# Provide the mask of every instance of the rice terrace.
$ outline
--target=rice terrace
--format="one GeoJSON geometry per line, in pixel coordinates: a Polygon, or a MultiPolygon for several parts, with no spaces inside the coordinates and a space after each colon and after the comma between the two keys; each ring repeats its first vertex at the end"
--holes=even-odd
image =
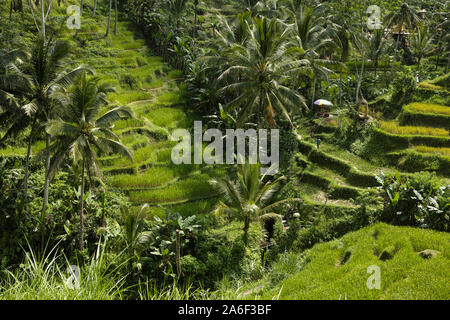
{"type": "MultiPolygon", "coordinates": [[[[449,1],[419,0],[0,0],[0,300],[249,300],[219,311],[229,315],[269,315],[274,305],[251,305],[250,300],[450,300],[450,5],[449,1]]],[[[215,308],[181,302],[178,315],[218,316],[215,308]]]]}

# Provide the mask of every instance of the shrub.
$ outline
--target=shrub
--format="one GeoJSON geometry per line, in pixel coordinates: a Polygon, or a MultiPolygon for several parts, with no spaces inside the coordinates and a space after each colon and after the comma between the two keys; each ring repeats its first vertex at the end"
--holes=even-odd
{"type": "Polygon", "coordinates": [[[128,89],[133,89],[137,87],[138,83],[138,82],[137,78],[132,75],[128,74],[124,75],[123,75],[120,80],[121,83],[128,86],[130,88],[128,89]]]}
{"type": "Polygon", "coordinates": [[[448,88],[450,87],[449,82],[450,84],[450,73],[448,73],[446,74],[434,79],[435,80],[430,81],[430,83],[440,86],[442,86],[448,88]]]}
{"type": "Polygon", "coordinates": [[[437,179],[434,174],[423,172],[407,176],[398,174],[385,176],[382,171],[377,178],[378,179],[385,194],[384,209],[382,219],[387,222],[399,225],[404,225],[435,229],[441,231],[450,231],[450,205],[448,201],[450,194],[450,185],[437,179]]]}

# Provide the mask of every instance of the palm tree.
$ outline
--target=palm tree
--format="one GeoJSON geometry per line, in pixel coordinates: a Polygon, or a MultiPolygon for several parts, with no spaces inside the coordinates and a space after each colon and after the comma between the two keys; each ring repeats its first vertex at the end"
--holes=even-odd
{"type": "Polygon", "coordinates": [[[0,140],[0,146],[8,138],[16,135],[21,132],[31,124],[31,130],[28,138],[27,153],[25,160],[25,168],[23,186],[23,203],[26,209],[27,204],[28,172],[31,153],[31,146],[37,119],[36,115],[31,118],[24,112],[23,108],[24,98],[23,93],[28,90],[27,83],[27,78],[19,74],[14,70],[20,70],[29,56],[27,52],[19,49],[7,50],[2,49],[0,52],[0,124],[3,128],[7,128],[6,132],[0,140]]]}
{"type": "Polygon", "coordinates": [[[292,27],[292,31],[294,38],[293,43],[297,49],[299,59],[305,59],[309,62],[308,65],[309,72],[313,79],[311,103],[311,109],[315,99],[317,79],[327,79],[329,75],[332,71],[327,67],[338,64],[340,62],[327,59],[323,59],[320,54],[326,49],[335,47],[336,45],[331,36],[338,37],[337,27],[329,19],[329,17],[316,17],[314,8],[301,5],[299,6],[291,5],[291,9],[287,10],[293,22],[292,27]],[[323,27],[327,23],[327,28],[323,27]]]}
{"type": "Polygon", "coordinates": [[[135,249],[141,244],[145,243],[149,241],[151,237],[151,232],[147,231],[144,231],[145,224],[145,220],[148,214],[147,210],[148,208],[148,204],[144,204],[137,210],[131,210],[127,207],[121,207],[121,211],[123,220],[124,235],[128,250],[130,269],[132,265],[132,259],[135,254],[135,249]]]}
{"type": "Polygon", "coordinates": [[[412,28],[416,23],[420,21],[420,19],[416,12],[414,8],[410,7],[407,3],[403,3],[399,11],[395,11],[388,14],[385,19],[389,27],[397,27],[396,33],[397,35],[395,43],[395,52],[393,61],[392,66],[392,70],[393,72],[394,65],[397,58],[398,45],[401,37],[401,33],[404,27],[408,27],[412,28]]]}
{"type": "Polygon", "coordinates": [[[272,181],[264,182],[266,176],[261,176],[261,164],[246,164],[238,165],[237,182],[232,182],[231,179],[212,179],[210,182],[212,186],[219,190],[224,197],[224,201],[219,201],[217,206],[215,212],[219,214],[228,214],[236,216],[244,221],[244,238],[247,242],[248,231],[251,221],[255,219],[262,219],[277,216],[272,210],[276,207],[289,201],[298,201],[301,199],[293,198],[288,198],[269,204],[276,193],[280,188],[282,183],[285,179],[284,175],[272,181]]]}
{"type": "Polygon", "coordinates": [[[370,41],[370,49],[369,53],[371,58],[374,63],[375,73],[375,78],[377,74],[377,70],[380,56],[382,55],[385,49],[385,46],[386,42],[383,36],[383,32],[385,32],[381,29],[376,29],[370,41]]]}
{"type": "MultiPolygon", "coordinates": [[[[20,108],[16,108],[15,116],[10,123],[6,134],[2,139],[31,123],[32,127],[28,143],[24,183],[24,193],[26,199],[28,171],[28,165],[30,156],[32,139],[33,135],[43,122],[45,122],[52,118],[54,104],[53,93],[58,90],[69,87],[77,76],[87,69],[81,66],[76,68],[64,68],[65,58],[69,55],[70,51],[69,42],[61,40],[54,41],[51,39],[45,41],[41,33],[36,39],[32,48],[27,55],[29,58],[19,67],[13,64],[9,66],[11,74],[17,79],[16,93],[22,97],[25,102],[20,108]]],[[[45,173],[43,207],[44,213],[48,205],[48,201],[50,157],[50,137],[47,133],[46,137],[45,160],[45,173]]]]}
{"type": "Polygon", "coordinates": [[[351,36],[351,40],[354,47],[359,53],[362,61],[361,66],[360,72],[356,66],[357,79],[357,83],[355,100],[356,108],[358,108],[360,101],[360,96],[363,96],[360,93],[361,85],[365,69],[365,64],[370,45],[369,41],[367,34],[363,31],[355,29],[351,36]]]}
{"type": "Polygon", "coordinates": [[[97,0],[94,0],[94,4],[92,13],[90,17],[91,18],[93,18],[95,15],[97,7],[97,0]]]}
{"type": "Polygon", "coordinates": [[[108,18],[107,23],[106,32],[104,37],[106,38],[109,34],[111,19],[112,2],[112,0],[109,0],[108,18]]]}
{"type": "Polygon", "coordinates": [[[417,30],[413,35],[411,43],[411,48],[414,55],[417,59],[417,65],[419,69],[423,58],[427,56],[433,52],[433,38],[426,27],[420,26],[417,30]]]}
{"type": "Polygon", "coordinates": [[[60,93],[57,98],[62,107],[58,119],[51,120],[47,123],[46,132],[56,139],[51,148],[54,153],[50,170],[52,177],[69,154],[75,163],[81,162],[81,181],[80,204],[80,229],[79,248],[84,249],[84,220],[83,216],[84,208],[85,176],[86,170],[89,177],[95,175],[101,178],[101,171],[98,161],[98,154],[113,153],[122,154],[132,159],[131,151],[120,142],[119,137],[112,132],[111,122],[117,120],[131,117],[131,111],[122,107],[115,107],[103,114],[99,115],[101,108],[107,104],[106,97],[107,92],[111,91],[110,87],[98,84],[98,78],[88,77],[85,72],[67,94],[60,93]]]}
{"type": "Polygon", "coordinates": [[[228,91],[238,96],[228,103],[227,107],[231,109],[240,108],[239,126],[253,116],[268,122],[271,126],[275,126],[275,111],[281,112],[292,125],[288,110],[294,112],[298,109],[306,108],[303,97],[293,89],[285,85],[289,80],[289,76],[295,73],[307,62],[303,61],[294,61],[289,58],[287,48],[288,44],[287,37],[287,29],[283,30],[277,19],[271,19],[254,17],[252,26],[248,25],[249,39],[244,45],[236,44],[222,52],[228,65],[218,78],[219,81],[229,81],[218,91],[223,92],[228,91]]]}
{"type": "Polygon", "coordinates": [[[341,107],[342,103],[342,87],[343,83],[342,76],[343,70],[345,67],[345,63],[348,59],[350,52],[350,35],[345,23],[338,29],[338,31],[336,34],[335,41],[337,45],[340,50],[340,56],[339,60],[342,64],[342,68],[340,68],[339,73],[339,94],[338,103],[341,107]]]}
{"type": "Polygon", "coordinates": [[[179,29],[180,23],[186,10],[188,2],[188,0],[167,0],[167,4],[166,2],[165,7],[172,21],[175,21],[176,27],[178,29],[179,29]]]}
{"type": "Polygon", "coordinates": [[[117,31],[118,17],[118,7],[117,0],[115,0],[115,18],[114,31],[114,35],[117,35],[117,31]]]}

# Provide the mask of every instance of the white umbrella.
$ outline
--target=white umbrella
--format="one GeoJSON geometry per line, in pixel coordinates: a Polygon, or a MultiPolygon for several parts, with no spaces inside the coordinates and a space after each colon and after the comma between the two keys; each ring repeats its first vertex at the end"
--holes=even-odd
{"type": "Polygon", "coordinates": [[[327,100],[321,99],[319,99],[314,102],[315,105],[324,106],[333,106],[333,103],[327,100]]]}

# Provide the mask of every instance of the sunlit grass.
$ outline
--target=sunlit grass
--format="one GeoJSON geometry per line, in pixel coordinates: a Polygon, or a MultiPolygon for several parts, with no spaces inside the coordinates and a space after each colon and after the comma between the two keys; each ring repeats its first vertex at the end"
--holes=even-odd
{"type": "MultiPolygon", "coordinates": [[[[266,275],[263,280],[258,282],[260,289],[244,297],[248,299],[333,299],[337,300],[370,299],[448,299],[450,294],[450,284],[448,280],[448,266],[450,257],[449,234],[447,233],[408,227],[396,227],[382,223],[347,234],[342,238],[329,242],[317,244],[303,255],[292,254],[292,259],[278,261],[266,275]],[[367,283],[372,273],[367,272],[369,266],[376,266],[380,268],[380,289],[368,289],[367,283]],[[426,249],[438,250],[439,254],[431,259],[423,259],[418,253],[426,249]],[[380,258],[385,251],[391,255],[391,259],[384,259],[380,258]],[[281,274],[278,281],[274,275],[277,269],[281,274]]],[[[242,293],[250,288],[255,288],[256,284],[252,286],[245,286],[239,291],[242,293]]]]}
{"type": "Polygon", "coordinates": [[[37,256],[31,249],[26,253],[26,257],[24,262],[12,272],[6,270],[6,274],[0,282],[0,300],[106,300],[121,299],[123,296],[125,275],[120,275],[119,271],[121,266],[115,267],[107,258],[105,251],[105,245],[100,245],[88,264],[79,267],[80,271],[79,286],[69,279],[74,274],[67,271],[70,265],[64,257],[60,254],[55,253],[56,249],[42,257],[37,256]]]}
{"type": "Polygon", "coordinates": [[[448,136],[449,134],[447,130],[440,128],[427,127],[419,126],[400,126],[394,121],[380,121],[380,128],[390,133],[402,135],[416,135],[439,136],[448,136]]]}
{"type": "Polygon", "coordinates": [[[154,123],[159,126],[168,128],[183,127],[184,122],[186,119],[186,115],[183,110],[176,108],[172,108],[164,107],[162,108],[152,109],[148,111],[146,115],[148,119],[154,123]]]}
{"type": "Polygon", "coordinates": [[[450,148],[440,147],[419,146],[418,146],[413,146],[413,150],[414,149],[419,152],[424,153],[430,153],[442,155],[450,157],[450,148]]]}
{"type": "Polygon", "coordinates": [[[131,102],[141,100],[148,100],[152,98],[152,94],[150,92],[138,90],[131,90],[126,92],[118,93],[113,93],[109,95],[109,100],[113,102],[117,102],[122,105],[125,105],[131,102]]]}
{"type": "Polygon", "coordinates": [[[108,178],[108,182],[110,186],[121,188],[142,188],[153,187],[161,185],[166,183],[180,176],[185,175],[194,170],[194,166],[182,165],[184,166],[174,166],[170,167],[166,166],[162,167],[155,167],[149,168],[143,173],[135,175],[121,174],[112,176],[108,178]]]}
{"type": "Polygon", "coordinates": [[[162,203],[167,202],[171,202],[198,198],[215,195],[211,192],[211,188],[208,181],[211,178],[207,175],[198,175],[178,181],[163,188],[150,190],[136,191],[130,191],[129,196],[131,201],[136,202],[162,203]]]}
{"type": "Polygon", "coordinates": [[[446,115],[450,116],[450,107],[433,104],[419,103],[412,103],[407,106],[408,110],[409,109],[416,112],[423,113],[429,113],[446,115]]]}

